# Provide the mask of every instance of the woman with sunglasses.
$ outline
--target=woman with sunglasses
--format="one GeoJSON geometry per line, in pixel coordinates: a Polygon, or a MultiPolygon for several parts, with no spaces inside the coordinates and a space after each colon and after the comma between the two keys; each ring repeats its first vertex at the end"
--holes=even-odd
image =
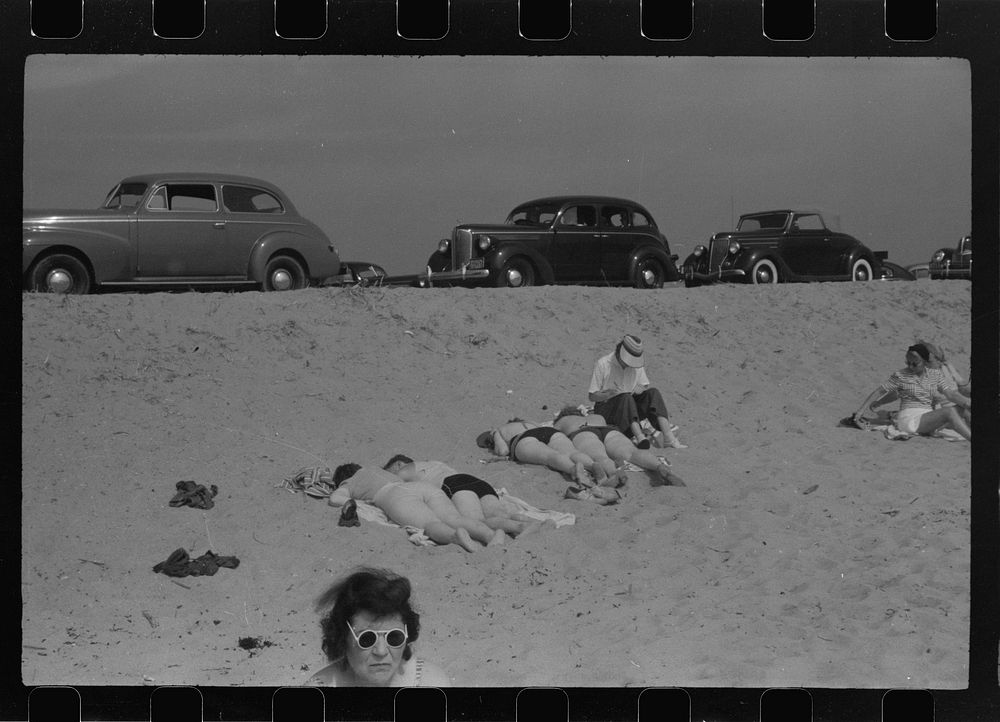
{"type": "Polygon", "coordinates": [[[370,568],[360,568],[334,584],[316,600],[316,610],[321,613],[322,647],[330,664],[312,676],[305,684],[313,686],[357,687],[366,686],[401,687],[409,686],[451,686],[450,679],[444,671],[414,655],[413,644],[419,636],[419,616],[410,605],[411,585],[407,579],[385,570],[370,568]]]}
{"type": "Polygon", "coordinates": [[[900,409],[896,416],[895,425],[900,431],[910,434],[929,435],[942,428],[949,428],[959,433],[964,439],[971,440],[971,430],[956,408],[971,410],[971,400],[958,392],[954,383],[947,379],[941,371],[928,365],[931,355],[925,343],[917,343],[908,348],[905,356],[906,366],[892,374],[890,378],[868,396],[852,418],[857,425],[864,427],[864,415],[872,411],[872,405],[881,402],[888,393],[894,393],[900,401],[900,409]],[[936,396],[942,396],[956,404],[933,409],[933,403],[936,396]]]}

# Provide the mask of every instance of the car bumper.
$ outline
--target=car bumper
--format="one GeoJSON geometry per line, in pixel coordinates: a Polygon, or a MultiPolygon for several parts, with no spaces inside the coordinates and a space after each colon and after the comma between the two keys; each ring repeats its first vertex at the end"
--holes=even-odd
{"type": "Polygon", "coordinates": [[[684,276],[686,280],[693,280],[705,283],[735,279],[742,279],[746,274],[744,270],[740,269],[722,269],[712,272],[704,273],[688,268],[685,272],[684,276]]]}
{"type": "Polygon", "coordinates": [[[481,281],[490,278],[490,269],[463,269],[455,271],[445,271],[433,272],[428,268],[427,272],[416,276],[417,284],[422,287],[426,286],[429,287],[435,283],[462,284],[460,283],[481,281]]]}

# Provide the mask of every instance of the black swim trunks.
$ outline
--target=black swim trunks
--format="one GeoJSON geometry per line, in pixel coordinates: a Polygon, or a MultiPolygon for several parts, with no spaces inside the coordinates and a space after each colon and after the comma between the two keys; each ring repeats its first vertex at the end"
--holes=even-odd
{"type": "Polygon", "coordinates": [[[552,437],[559,432],[555,429],[551,427],[535,427],[524,431],[512,438],[509,444],[509,457],[516,460],[515,450],[518,443],[524,438],[533,438],[539,440],[544,444],[548,444],[552,437]]]}
{"type": "Polygon", "coordinates": [[[606,425],[596,425],[594,426],[584,425],[566,435],[571,439],[583,432],[590,432],[596,435],[603,444],[608,434],[612,431],[618,431],[617,427],[606,425]]]}
{"type": "Polygon", "coordinates": [[[496,496],[497,492],[492,486],[483,480],[469,474],[460,473],[446,477],[441,484],[441,488],[450,499],[457,491],[466,490],[473,491],[480,499],[486,496],[492,495],[496,496]]]}

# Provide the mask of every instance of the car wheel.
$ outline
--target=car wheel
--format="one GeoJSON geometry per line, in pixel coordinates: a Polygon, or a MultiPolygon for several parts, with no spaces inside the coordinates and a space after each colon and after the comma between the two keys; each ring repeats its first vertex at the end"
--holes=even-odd
{"type": "Polygon", "coordinates": [[[851,281],[870,281],[873,277],[873,272],[871,266],[867,260],[863,259],[856,259],[852,265],[851,270],[851,281]]]}
{"type": "Polygon", "coordinates": [[[71,294],[86,294],[90,292],[92,282],[90,274],[85,264],[77,257],[67,254],[56,253],[45,257],[36,262],[29,275],[29,287],[31,291],[71,294]]]}
{"type": "Polygon", "coordinates": [[[776,284],[779,280],[778,272],[774,263],[768,259],[760,259],[752,267],[748,282],[755,284],[776,284]]]}
{"type": "Polygon", "coordinates": [[[636,269],[636,273],[634,281],[634,287],[642,289],[658,289],[663,287],[665,274],[661,264],[653,258],[646,258],[639,262],[636,269]]]}
{"type": "Polygon", "coordinates": [[[529,261],[522,257],[515,257],[507,261],[503,266],[500,272],[494,279],[496,287],[525,287],[535,285],[535,272],[533,267],[529,261]]]}
{"type": "Polygon", "coordinates": [[[266,264],[262,286],[264,291],[277,291],[294,290],[305,288],[309,283],[302,265],[294,258],[287,256],[275,256],[266,264]]]}

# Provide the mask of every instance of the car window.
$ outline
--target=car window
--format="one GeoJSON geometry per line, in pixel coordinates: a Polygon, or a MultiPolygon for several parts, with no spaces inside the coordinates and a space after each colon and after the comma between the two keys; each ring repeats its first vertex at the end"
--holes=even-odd
{"type": "Polygon", "coordinates": [[[138,205],[148,186],[146,183],[136,182],[130,183],[122,183],[118,185],[109,192],[103,207],[106,208],[134,208],[138,205]]]}
{"type": "Polygon", "coordinates": [[[228,185],[224,185],[222,191],[224,207],[230,212],[251,213],[280,213],[284,210],[279,200],[273,195],[263,190],[251,187],[228,185]]]}
{"type": "Polygon", "coordinates": [[[824,230],[825,228],[821,217],[817,214],[797,214],[793,222],[793,229],[802,230],[824,230]]]}
{"type": "Polygon", "coordinates": [[[639,227],[651,227],[655,225],[648,216],[642,212],[634,209],[631,214],[631,225],[639,227]]]}
{"type": "Polygon", "coordinates": [[[767,229],[783,229],[788,217],[788,213],[774,213],[772,214],[766,214],[741,217],[737,229],[739,231],[751,231],[767,229]]]}
{"type": "Polygon", "coordinates": [[[149,200],[147,203],[147,208],[153,210],[167,210],[167,204],[166,187],[160,187],[151,195],[149,200]]]}
{"type": "MultiPolygon", "coordinates": [[[[172,211],[206,211],[213,212],[219,209],[216,199],[215,188],[210,184],[167,184],[162,188],[157,190],[151,198],[147,208],[156,209],[154,203],[165,202],[166,209],[172,211]],[[162,191],[166,193],[165,201],[154,201],[162,191]]],[[[159,208],[163,208],[162,204],[159,208]]]]}
{"type": "Polygon", "coordinates": [[[570,206],[564,210],[560,220],[560,225],[569,226],[592,227],[596,225],[596,210],[594,206],[590,205],[580,205],[578,206],[570,206]]]}
{"type": "Polygon", "coordinates": [[[558,206],[530,205],[526,205],[514,209],[506,220],[506,224],[527,225],[550,225],[558,212],[558,206]]]}
{"type": "Polygon", "coordinates": [[[601,226],[613,229],[623,229],[629,227],[629,211],[625,207],[617,206],[603,206],[601,212],[601,226]]]}

